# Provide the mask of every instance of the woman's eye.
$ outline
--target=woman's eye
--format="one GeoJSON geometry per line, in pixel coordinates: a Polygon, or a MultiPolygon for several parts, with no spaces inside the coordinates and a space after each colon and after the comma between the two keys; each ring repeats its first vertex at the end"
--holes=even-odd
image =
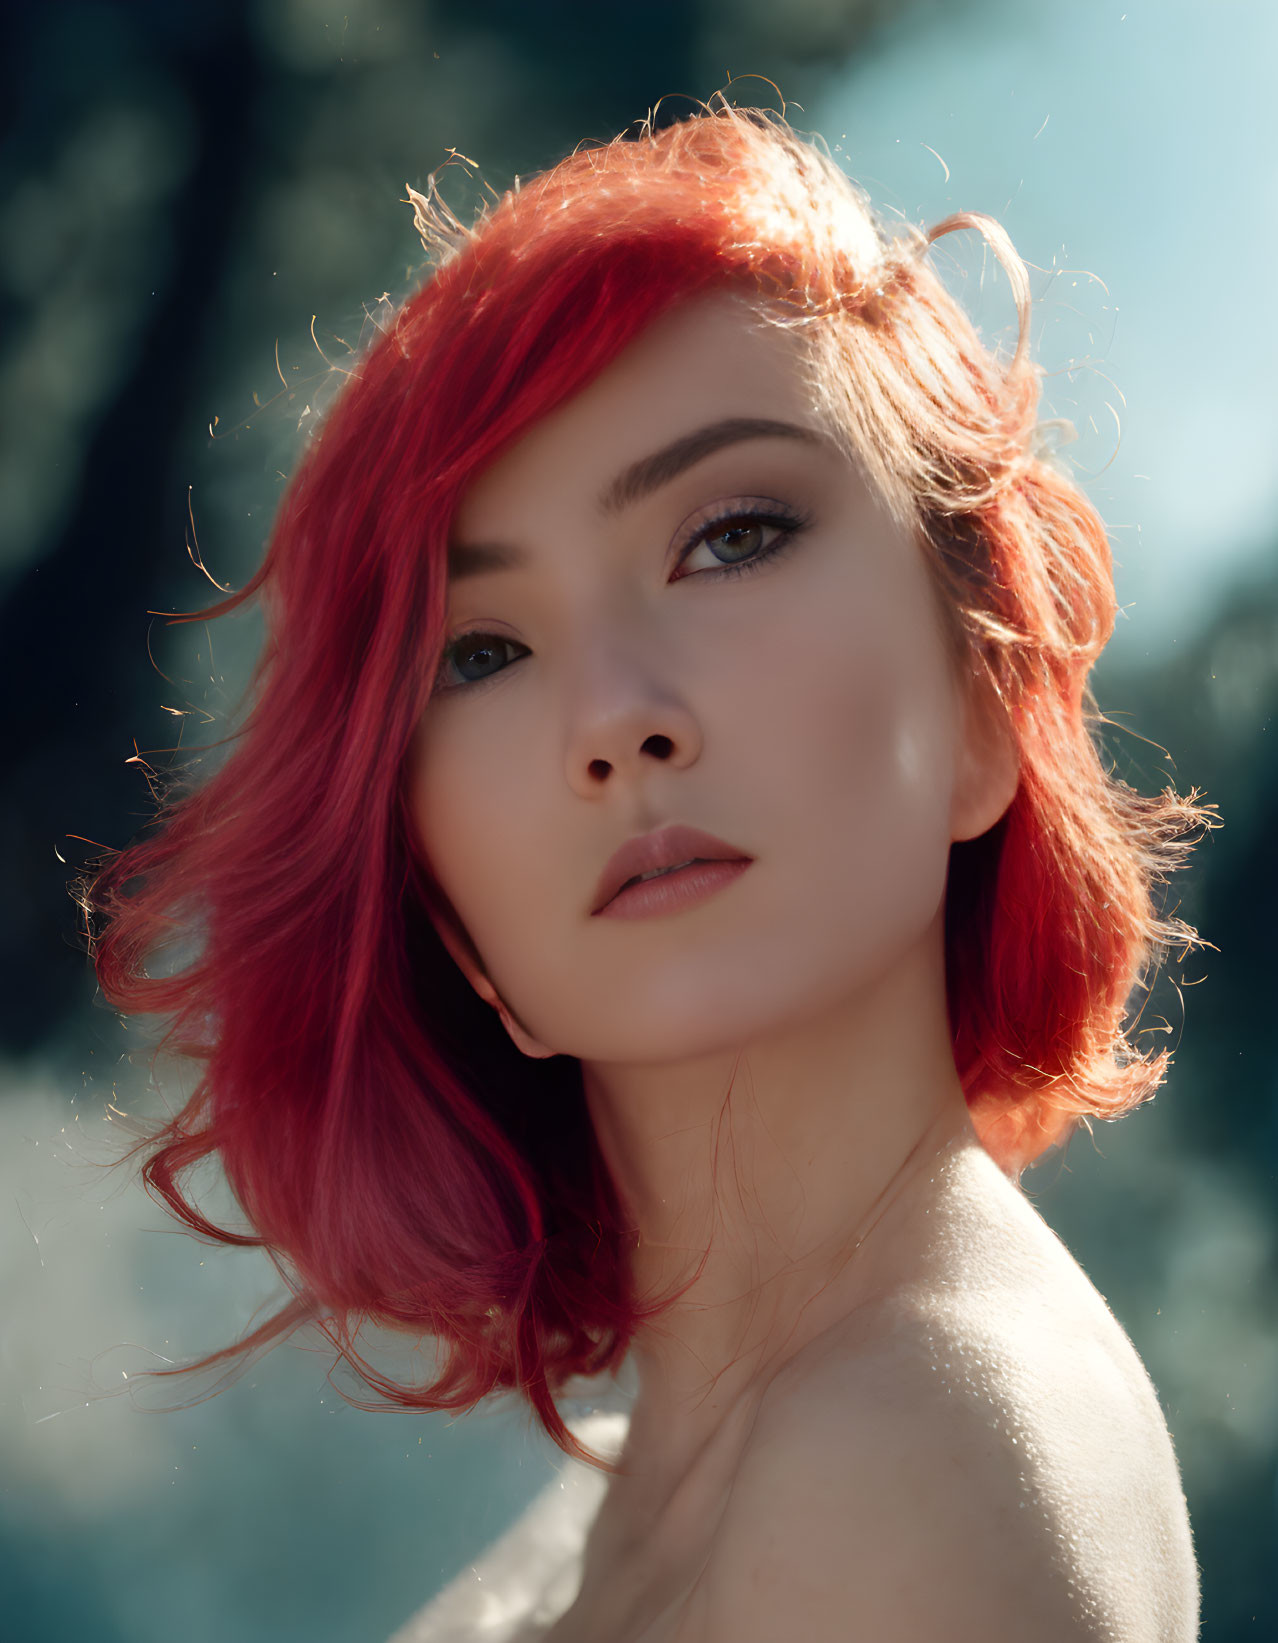
{"type": "Polygon", "coordinates": [[[690,548],[680,562],[678,579],[689,574],[752,568],[782,549],[803,525],[796,519],[750,513],[714,521],[697,532],[690,548]]]}
{"type": "Polygon", "coordinates": [[[526,648],[501,635],[477,632],[463,635],[447,644],[443,651],[436,688],[441,690],[486,679],[501,671],[513,658],[511,651],[525,652],[526,648]]]}

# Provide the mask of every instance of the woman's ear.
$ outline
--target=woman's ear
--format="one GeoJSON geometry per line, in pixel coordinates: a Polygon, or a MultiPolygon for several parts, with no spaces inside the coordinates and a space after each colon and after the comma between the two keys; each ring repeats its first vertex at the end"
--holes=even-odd
{"type": "Polygon", "coordinates": [[[500,996],[485,971],[473,943],[451,910],[441,908],[437,902],[432,908],[432,921],[445,947],[480,998],[497,1010],[502,1023],[515,1046],[526,1056],[537,1059],[546,1059],[558,1053],[539,1043],[522,1025],[500,996]]]}
{"type": "Polygon", "coordinates": [[[977,838],[994,826],[1009,809],[1020,782],[1020,748],[1010,713],[987,668],[979,666],[965,674],[962,705],[962,738],[958,753],[951,816],[951,841],[956,842],[977,838]]]}

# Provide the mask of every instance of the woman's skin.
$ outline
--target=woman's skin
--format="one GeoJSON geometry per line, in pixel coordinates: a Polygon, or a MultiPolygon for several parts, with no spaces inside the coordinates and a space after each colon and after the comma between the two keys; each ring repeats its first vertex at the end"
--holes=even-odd
{"type": "MultiPolygon", "coordinates": [[[[773,1501],[804,1448],[783,1411],[849,1408],[848,1366],[870,1359],[900,1297],[974,1283],[997,1222],[1004,1275],[1031,1266],[1123,1364],[1137,1396],[1144,1371],[1099,1296],[978,1143],[953,1062],[944,984],[943,915],[949,845],[990,829],[1010,805],[1019,778],[1015,740],[999,701],[953,656],[920,547],[880,503],[823,422],[797,334],[762,323],[740,297],[692,300],[653,325],[582,393],[527,432],[474,481],[455,521],[448,635],[489,635],[448,653],[413,749],[414,814],[422,846],[457,917],[443,932],[461,966],[525,1052],[579,1057],[590,1116],[636,1233],[632,1270],[645,1295],[703,1270],[681,1301],[633,1345],[639,1383],[622,1479],[612,1485],[588,1550],[580,1636],[664,1638],[687,1619],[687,1590],[744,1589],[734,1558],[746,1558],[773,1501]],[[706,830],[754,859],[743,875],[698,905],[641,920],[592,916],[599,873],[622,842],[674,822],[706,830]],[[684,464],[642,464],[687,436],[746,418],[791,426],[728,441],[684,464]],[[733,577],[720,567],[754,555],[760,569],[733,577]]],[[[750,1616],[718,1621],[746,1643],[750,1616]]],[[[822,1639],[819,1593],[804,1614],[822,1639]]]]}

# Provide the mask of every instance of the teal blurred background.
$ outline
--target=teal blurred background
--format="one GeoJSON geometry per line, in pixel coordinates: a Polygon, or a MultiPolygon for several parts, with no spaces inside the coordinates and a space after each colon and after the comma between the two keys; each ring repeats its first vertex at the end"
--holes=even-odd
{"type": "MultiPolygon", "coordinates": [[[[222,1394],[181,1413],[153,1413],[157,1395],[101,1397],[162,1357],[180,1360],[230,1340],[275,1293],[274,1271],[256,1255],[211,1249],[177,1231],[128,1177],[97,1168],[116,1144],[107,1105],[152,1118],[182,1099],[181,1068],[152,1083],[139,1039],[96,1002],[65,881],[95,842],[122,845],[149,810],[135,754],[212,734],[243,684],[259,633],[253,619],[169,629],[146,614],[206,603],[214,591],[187,556],[194,539],[213,577],[238,585],[256,562],[302,430],[383,299],[409,291],[421,260],[404,194],[458,150],[499,190],[586,139],[611,137],[667,93],[707,97],[731,77],[768,76],[886,214],[929,225],[959,208],[993,213],[1032,266],[1035,352],[1047,369],[1045,413],[1075,422],[1071,458],[1111,529],[1122,618],[1094,680],[1118,771],[1141,789],[1199,786],[1225,817],[1168,899],[1217,949],[1169,961],[1140,1022],[1176,1059],[1158,1099],[1118,1126],[1097,1125],[1022,1179],[1129,1331],[1159,1390],[1183,1471],[1204,1586],[1205,1641],[1278,1636],[1275,1554],[1278,1346],[1274,961],[1278,658],[1278,335],[1272,322],[1278,198],[1273,87],[1278,11],[1268,0],[1077,0],[1068,8],[1002,0],[657,0],[630,8],[522,0],[105,0],[26,6],[8,19],[0,176],[0,665],[6,706],[0,1087],[0,1631],[22,1643],[380,1643],[513,1517],[550,1476],[555,1453],[512,1406],[450,1419],[352,1410],[327,1380],[328,1354],[285,1345],[222,1394]]],[[[1010,350],[1016,332],[1005,278],[971,234],[942,240],[936,262],[992,341],[1010,350]]],[[[454,166],[444,191],[465,216],[479,185],[454,166]]],[[[766,83],[744,81],[737,100],[776,103],[766,83]]]]}

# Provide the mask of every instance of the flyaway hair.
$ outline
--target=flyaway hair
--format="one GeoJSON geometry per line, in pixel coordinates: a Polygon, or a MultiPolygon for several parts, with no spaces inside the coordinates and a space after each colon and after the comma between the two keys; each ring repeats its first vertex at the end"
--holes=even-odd
{"type": "Polygon", "coordinates": [[[959,663],[993,682],[1016,726],[1023,774],[1012,807],[986,836],[952,848],[946,914],[948,1002],[956,1063],[982,1143],[1011,1176],[1090,1118],[1116,1119],[1150,1097],[1166,1075],[1167,1051],[1141,1056],[1125,1035],[1133,999],[1171,947],[1198,939],[1184,922],[1160,918],[1155,893],[1213,816],[1171,789],[1148,798],[1105,770],[1087,678],[1117,615],[1110,552],[1102,521],[1074,483],[1038,453],[1039,370],[1029,358],[1027,272],[996,223],[973,215],[887,233],[842,170],[776,116],[717,104],[680,123],[580,151],[505,195],[466,229],[431,195],[411,195],[433,270],[355,363],[289,482],[260,571],[204,618],[261,598],[269,632],[228,757],[208,780],[173,794],[139,840],[105,862],[87,888],[101,991],[114,1008],[164,1017],[164,1047],[193,1059],[201,1075],[188,1105],[145,1143],[144,1181],[180,1218],[205,1236],[264,1245],[291,1284],[293,1302],[240,1343],[202,1362],[231,1361],[313,1320],[381,1398],[411,1408],[463,1410],[502,1388],[520,1392],[558,1445],[581,1455],[554,1402],[569,1377],[617,1367],[649,1306],[629,1291],[620,1212],[591,1130],[575,1060],[525,1061],[447,955],[432,917],[437,891],[412,841],[405,796],[405,759],[440,659],[447,538],[462,493],[499,452],[585,386],[657,317],[695,294],[735,289],[771,320],[800,329],[828,415],[928,559],[959,663]],[[1020,340],[1010,363],[994,357],[928,263],[930,242],[955,228],[981,231],[1005,265],[1021,315],[1020,340]],[[355,1340],[367,1321],[438,1343],[438,1375],[423,1387],[392,1382],[361,1357],[355,1340]],[[183,1192],[184,1173],[210,1155],[218,1159],[254,1233],[214,1227],[183,1192]],[[148,963],[174,943],[194,954],[171,974],[148,973],[148,963]]]}

